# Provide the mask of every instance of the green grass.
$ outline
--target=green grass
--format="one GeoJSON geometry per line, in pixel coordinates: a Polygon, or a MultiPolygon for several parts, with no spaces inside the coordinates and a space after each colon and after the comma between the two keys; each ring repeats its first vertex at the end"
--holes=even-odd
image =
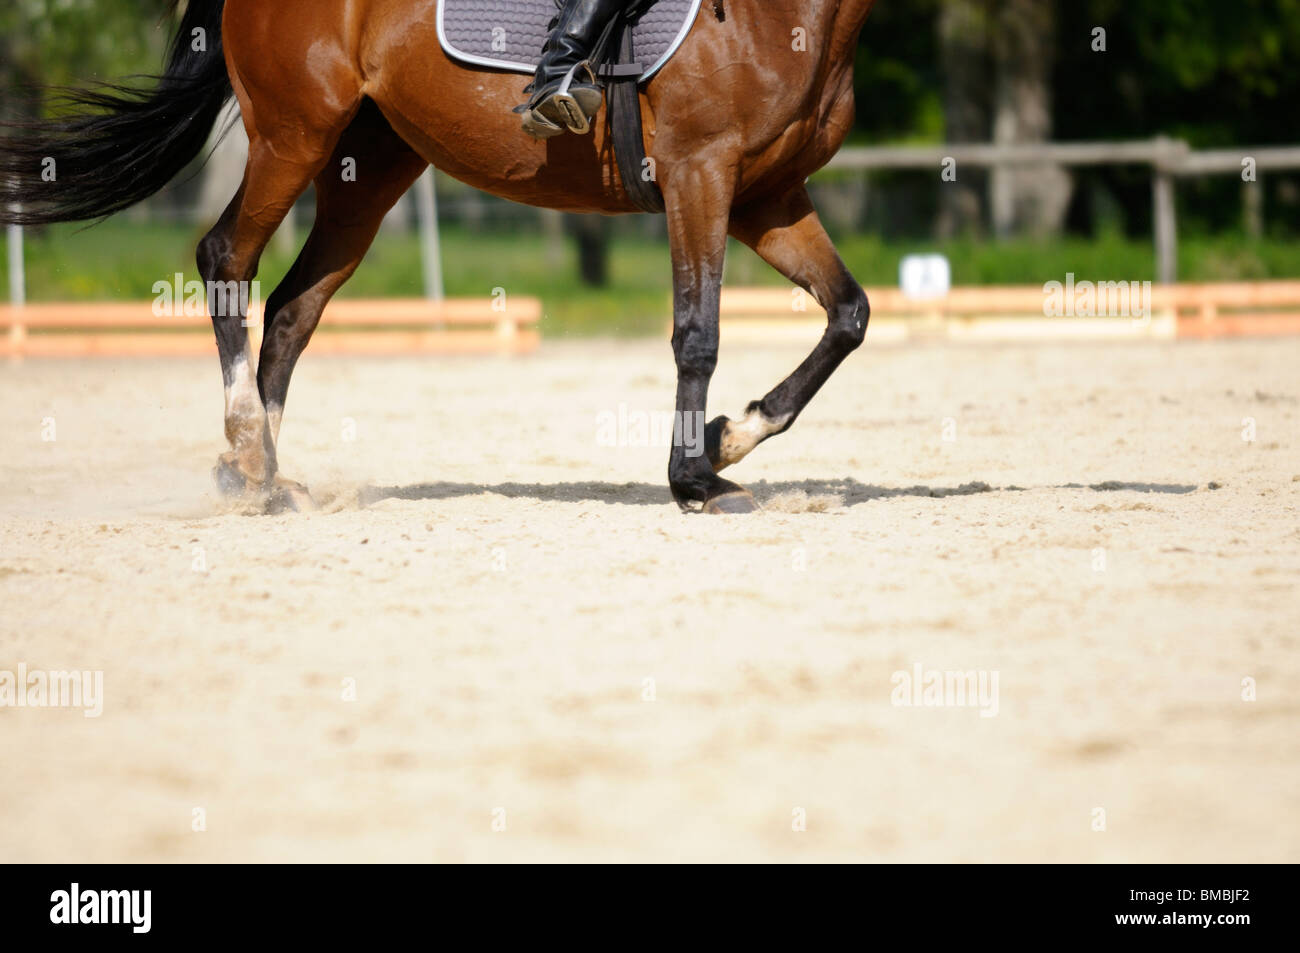
{"type": "MultiPolygon", "coordinates": [[[[498,286],[510,293],[538,296],[544,303],[543,333],[551,337],[662,334],[668,317],[671,273],[665,242],[623,235],[612,243],[610,287],[592,289],[579,282],[572,241],[555,249],[538,233],[472,232],[451,226],[443,232],[443,264],[448,295],[489,297],[498,286]]],[[[181,271],[189,281],[196,278],[192,252],[201,234],[192,227],[134,223],[120,218],[96,227],[58,226],[28,235],[26,247],[29,300],[151,299],[153,284],[181,271]]],[[[853,235],[837,241],[844,260],[864,285],[892,285],[897,283],[899,258],[905,253],[939,251],[950,257],[955,284],[1038,284],[1074,273],[1082,279],[1152,280],[1154,264],[1150,242],[1116,238],[892,243],[870,235],[853,235]]],[[[1300,277],[1300,242],[1223,237],[1183,239],[1180,248],[1180,276],[1185,280],[1246,280],[1300,277]]],[[[419,247],[414,236],[384,233],[342,295],[352,297],[417,296],[422,293],[419,247]]],[[[730,285],[780,284],[783,280],[744,247],[732,245],[726,277],[730,285]]],[[[263,258],[261,277],[264,299],[290,265],[290,256],[273,246],[263,258]]],[[[0,301],[8,297],[7,277],[0,268],[0,301]]]]}

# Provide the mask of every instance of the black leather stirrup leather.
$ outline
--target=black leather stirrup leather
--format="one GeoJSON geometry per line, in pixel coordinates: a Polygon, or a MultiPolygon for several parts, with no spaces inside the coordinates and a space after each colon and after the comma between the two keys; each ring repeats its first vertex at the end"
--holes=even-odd
{"type": "Polygon", "coordinates": [[[619,40],[617,62],[605,66],[601,73],[607,80],[607,123],[622,182],[629,197],[638,208],[649,213],[661,213],[665,211],[664,197],[656,182],[653,166],[648,164],[645,151],[638,80],[645,68],[636,62],[630,16],[623,16],[618,24],[619,40]]]}

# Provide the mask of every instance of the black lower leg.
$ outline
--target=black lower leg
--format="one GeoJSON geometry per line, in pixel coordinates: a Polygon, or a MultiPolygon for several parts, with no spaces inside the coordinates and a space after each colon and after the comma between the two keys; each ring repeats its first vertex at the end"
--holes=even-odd
{"type": "MultiPolygon", "coordinates": [[[[678,375],[676,406],[678,421],[676,434],[699,433],[705,418],[708,387],[717,362],[718,330],[716,318],[700,317],[699,309],[686,302],[679,305],[681,317],[676,321],[672,340],[678,375]]],[[[669,482],[675,501],[685,510],[728,493],[745,493],[742,488],[717,476],[706,452],[700,452],[699,444],[675,438],[670,456],[669,482]]]]}
{"type": "Polygon", "coordinates": [[[869,302],[863,290],[854,279],[846,275],[844,285],[828,309],[828,324],[817,346],[792,374],[757,403],[762,411],[771,418],[787,418],[782,429],[787,429],[849,354],[858,348],[864,341],[870,314],[869,302]]]}
{"type": "Polygon", "coordinates": [[[707,425],[705,436],[706,453],[717,470],[737,461],[766,439],[786,431],[847,356],[863,343],[871,310],[865,292],[846,272],[833,301],[828,307],[828,325],[816,347],[794,372],[760,400],[749,403],[742,421],[733,421],[724,416],[716,418],[707,425]]]}

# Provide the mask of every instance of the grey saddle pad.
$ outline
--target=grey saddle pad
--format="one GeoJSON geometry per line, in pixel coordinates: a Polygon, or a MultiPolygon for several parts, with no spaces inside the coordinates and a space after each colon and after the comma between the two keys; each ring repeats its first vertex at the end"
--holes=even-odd
{"type": "MultiPolygon", "coordinates": [[[[548,34],[547,26],[557,14],[556,0],[438,0],[438,35],[443,49],[453,58],[468,64],[527,73],[534,72],[548,34]]],[[[646,80],[671,58],[693,25],[702,0],[658,0],[641,18],[632,33],[636,61],[645,68],[640,80],[646,80]]]]}

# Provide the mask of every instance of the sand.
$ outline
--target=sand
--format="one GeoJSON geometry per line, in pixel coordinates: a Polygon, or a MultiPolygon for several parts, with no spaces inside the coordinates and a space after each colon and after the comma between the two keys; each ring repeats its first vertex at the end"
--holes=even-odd
{"type": "MultiPolygon", "coordinates": [[[[674,387],[667,343],[548,343],[537,357],[403,360],[304,358],[291,393],[280,450],[283,471],[313,487],[322,512],[264,517],[216,499],[208,473],[222,447],[220,373],[207,360],[34,362],[0,368],[0,669],[103,672],[102,714],[92,719],[76,708],[0,708],[0,861],[698,861],[1300,861],[1300,851],[1300,341],[1007,347],[871,346],[853,356],[789,433],[768,442],[730,472],[768,506],[754,518],[681,516],[666,493],[664,448],[601,445],[598,415],[662,410],[674,387]],[[980,703],[900,688],[919,673],[972,672],[998,691],[980,703]]],[[[803,356],[784,348],[724,348],[710,407],[736,415],[803,356]]]]}

